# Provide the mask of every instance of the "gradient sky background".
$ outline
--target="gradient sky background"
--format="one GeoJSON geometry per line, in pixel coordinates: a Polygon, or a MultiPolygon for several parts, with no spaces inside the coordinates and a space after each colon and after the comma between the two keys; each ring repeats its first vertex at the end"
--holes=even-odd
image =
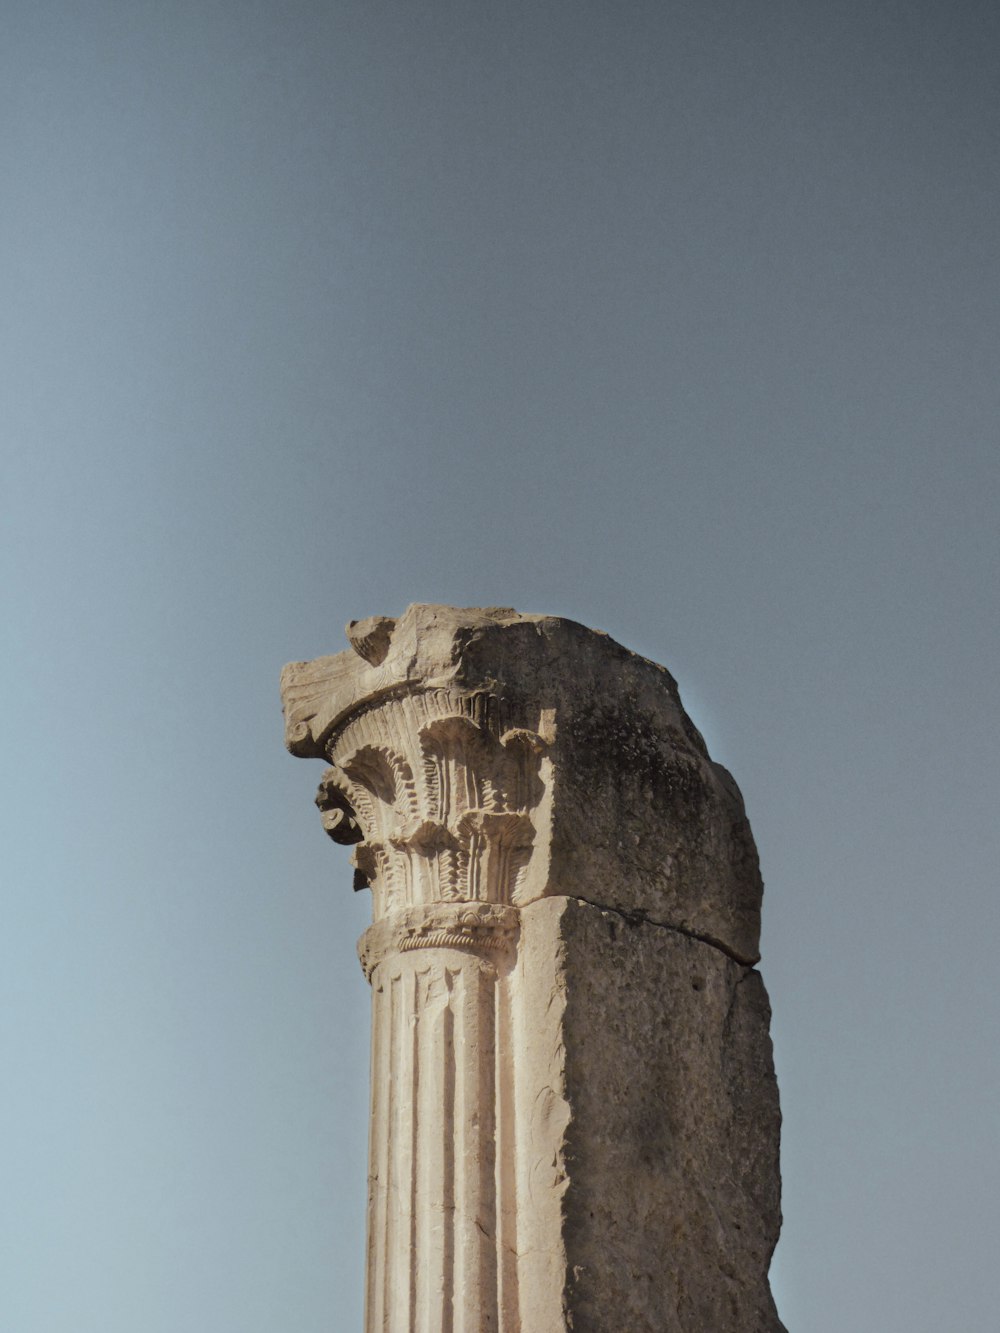
{"type": "Polygon", "coordinates": [[[1000,1118],[995,687],[1000,649],[998,284],[1000,13],[993,3],[679,3],[120,0],[7,0],[0,25],[4,663],[3,861],[0,1327],[13,1333],[352,1333],[361,1323],[369,997],[353,951],[370,909],[310,804],[320,769],[285,755],[276,683],[283,662],[342,649],[344,621],[422,601],[510,605],[581,619],[669,666],[712,750],[743,787],[766,878],[764,954],[784,1112],[785,1227],[772,1278],[791,1333],[988,1333],[1000,1307],[1000,1118]]]}

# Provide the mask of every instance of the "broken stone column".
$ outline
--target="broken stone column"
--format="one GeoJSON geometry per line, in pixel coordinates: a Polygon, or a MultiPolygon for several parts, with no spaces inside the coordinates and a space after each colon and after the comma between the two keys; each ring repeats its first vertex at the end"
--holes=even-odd
{"type": "Polygon", "coordinates": [[[289,750],[327,761],[316,800],[329,836],[354,847],[355,887],[372,890],[373,923],[358,945],[372,990],[372,1081],[365,1333],[782,1333],[766,1277],[780,1228],[779,1115],[766,992],[757,970],[761,887],[755,848],[736,783],[708,754],[668,672],[599,633],[559,618],[417,604],[397,620],[377,616],[348,626],[348,651],[284,668],[282,687],[289,750]]]}

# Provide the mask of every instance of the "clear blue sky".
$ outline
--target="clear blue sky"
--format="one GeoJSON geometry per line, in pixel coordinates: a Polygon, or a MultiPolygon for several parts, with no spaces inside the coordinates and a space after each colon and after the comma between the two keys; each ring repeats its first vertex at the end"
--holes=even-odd
{"type": "Polygon", "coordinates": [[[767,879],[764,949],[784,1110],[785,1229],[773,1272],[778,1305],[792,1333],[988,1333],[1000,1307],[1000,1050],[996,685],[1000,649],[998,283],[1000,17],[991,3],[678,3],[126,0],[8,0],[0,27],[4,716],[0,1327],[13,1333],[344,1333],[361,1327],[368,994],[353,952],[369,908],[310,805],[319,769],[284,754],[276,683],[282,662],[341,649],[343,622],[420,601],[510,605],[584,620],[670,667],[713,752],[742,784],[767,879]]]}

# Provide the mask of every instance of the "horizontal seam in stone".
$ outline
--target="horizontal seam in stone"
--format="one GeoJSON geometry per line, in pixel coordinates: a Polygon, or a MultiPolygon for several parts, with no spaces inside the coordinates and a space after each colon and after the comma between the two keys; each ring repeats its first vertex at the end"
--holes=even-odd
{"type": "Polygon", "coordinates": [[[633,926],[643,924],[652,926],[697,941],[715,949],[739,965],[750,968],[754,967],[760,959],[759,955],[752,959],[742,956],[714,937],[686,928],[655,920],[640,910],[627,910],[596,902],[574,893],[574,898],[601,911],[608,912],[618,916],[633,926]]]}

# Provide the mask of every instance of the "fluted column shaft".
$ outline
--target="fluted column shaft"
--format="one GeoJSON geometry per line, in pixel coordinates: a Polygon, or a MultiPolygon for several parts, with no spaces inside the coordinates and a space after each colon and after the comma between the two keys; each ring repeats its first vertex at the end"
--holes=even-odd
{"type": "Polygon", "coordinates": [[[497,972],[494,963],[458,949],[433,948],[396,953],[377,964],[372,976],[373,1011],[366,1326],[368,1333],[495,1333],[498,1328],[497,1283],[496,1077],[497,972]]]}
{"type": "Polygon", "coordinates": [[[516,1274],[502,1271],[503,1218],[512,1215],[511,1201],[503,1198],[513,1180],[511,1152],[503,1153],[511,1128],[497,1094],[506,1081],[502,1065],[510,1053],[504,1037],[507,997],[504,982],[513,965],[519,916],[515,908],[484,904],[440,904],[399,913],[373,925],[358,944],[361,961],[372,987],[372,1061],[365,1333],[511,1333],[514,1326],[501,1313],[501,1288],[509,1311],[516,1274]]]}

